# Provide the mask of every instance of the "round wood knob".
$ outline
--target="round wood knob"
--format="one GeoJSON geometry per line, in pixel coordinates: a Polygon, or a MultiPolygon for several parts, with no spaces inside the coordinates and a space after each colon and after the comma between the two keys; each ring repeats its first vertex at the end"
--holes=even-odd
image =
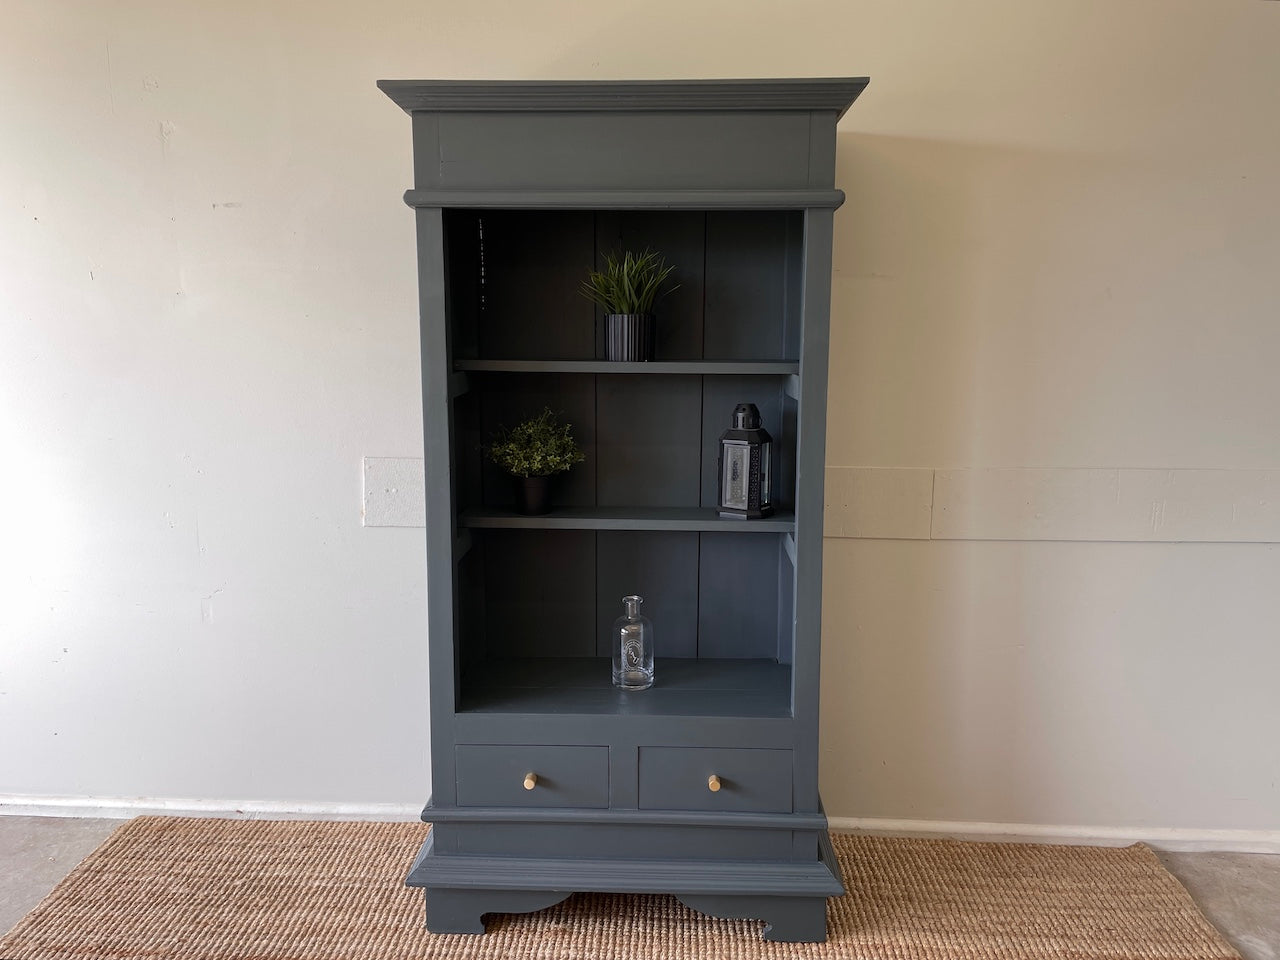
{"type": "Polygon", "coordinates": [[[712,774],[708,779],[707,783],[708,789],[712,792],[718,792],[721,788],[721,781],[718,775],[712,774]]]}
{"type": "Polygon", "coordinates": [[[526,790],[533,790],[537,782],[537,774],[530,772],[525,775],[523,782],[523,785],[526,790]]]}

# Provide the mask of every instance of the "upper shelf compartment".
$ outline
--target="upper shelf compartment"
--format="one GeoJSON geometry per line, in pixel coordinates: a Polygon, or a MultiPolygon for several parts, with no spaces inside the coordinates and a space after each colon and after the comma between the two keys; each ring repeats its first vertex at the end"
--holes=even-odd
{"type": "Polygon", "coordinates": [[[522,372],[765,374],[783,376],[798,372],[802,304],[803,214],[792,210],[718,211],[697,210],[631,211],[446,209],[443,217],[453,369],[522,372]],[[609,253],[649,249],[659,253],[674,267],[675,290],[655,304],[655,359],[630,371],[617,364],[607,367],[567,367],[560,364],[604,361],[605,349],[603,314],[580,292],[584,281],[609,253]],[[657,370],[656,363],[683,364],[668,370],[657,370]],[[536,363],[531,367],[506,365],[517,361],[536,363]],[[744,369],[725,366],[725,362],[749,365],[744,369]]]}

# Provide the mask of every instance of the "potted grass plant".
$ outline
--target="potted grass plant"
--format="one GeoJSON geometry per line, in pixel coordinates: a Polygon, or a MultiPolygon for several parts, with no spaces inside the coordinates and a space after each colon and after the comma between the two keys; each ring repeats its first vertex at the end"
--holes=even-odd
{"type": "Polygon", "coordinates": [[[652,311],[655,301],[677,288],[666,284],[675,268],[656,252],[646,249],[638,254],[631,251],[606,254],[601,270],[591,270],[582,285],[581,293],[605,310],[605,356],[609,361],[650,361],[654,354],[654,322],[652,311]]]}
{"type": "Polygon", "coordinates": [[[513,477],[517,512],[526,515],[540,515],[550,512],[552,479],[585,459],[571,431],[571,424],[560,422],[550,408],[545,408],[542,412],[510,429],[501,429],[487,449],[490,460],[513,477]]]}

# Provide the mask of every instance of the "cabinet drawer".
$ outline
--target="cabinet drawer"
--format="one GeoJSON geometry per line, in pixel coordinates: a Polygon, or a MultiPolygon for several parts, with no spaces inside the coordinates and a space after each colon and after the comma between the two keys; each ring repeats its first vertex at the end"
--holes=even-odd
{"type": "Polygon", "coordinates": [[[456,745],[455,750],[457,801],[460,806],[517,806],[606,808],[609,804],[609,748],[605,746],[483,745],[456,745]],[[526,788],[526,780],[532,774],[531,788],[526,788]]]}
{"type": "Polygon", "coordinates": [[[640,747],[639,753],[638,786],[640,809],[718,810],[764,812],[790,812],[792,808],[792,751],[777,749],[640,747]],[[718,790],[712,790],[710,780],[717,777],[718,790]]]}

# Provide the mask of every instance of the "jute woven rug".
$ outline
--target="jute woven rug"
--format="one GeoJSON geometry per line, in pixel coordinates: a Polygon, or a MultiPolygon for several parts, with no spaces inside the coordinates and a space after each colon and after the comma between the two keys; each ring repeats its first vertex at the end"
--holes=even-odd
{"type": "Polygon", "coordinates": [[[582,894],[538,914],[491,916],[487,936],[433,935],[424,932],[421,891],[404,889],[402,879],[427,830],[418,824],[285,822],[139,818],[121,827],[0,942],[2,960],[546,960],[697,960],[775,958],[794,960],[981,960],[1000,958],[1047,960],[1217,960],[1236,957],[1150,850],[976,843],[834,835],[848,894],[829,903],[829,940],[823,944],[778,944],[759,941],[760,921],[717,920],[689,910],[669,896],[582,894]]]}

